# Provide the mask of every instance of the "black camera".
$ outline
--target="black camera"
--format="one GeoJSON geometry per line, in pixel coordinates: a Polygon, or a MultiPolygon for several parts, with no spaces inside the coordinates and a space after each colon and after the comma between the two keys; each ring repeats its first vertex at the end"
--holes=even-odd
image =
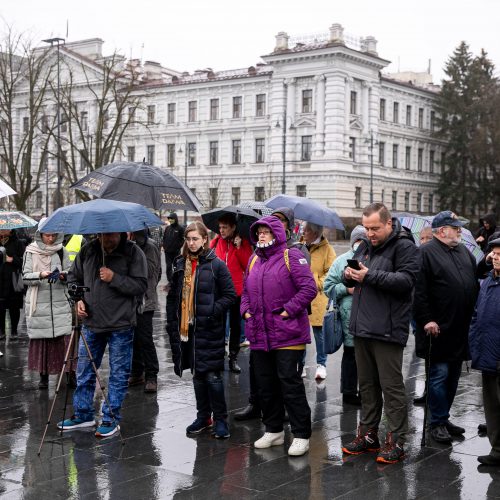
{"type": "Polygon", "coordinates": [[[90,288],[88,287],[79,285],[75,283],[70,283],[68,286],[68,292],[71,298],[76,301],[81,300],[83,299],[84,295],[85,292],[89,292],[90,288]]]}

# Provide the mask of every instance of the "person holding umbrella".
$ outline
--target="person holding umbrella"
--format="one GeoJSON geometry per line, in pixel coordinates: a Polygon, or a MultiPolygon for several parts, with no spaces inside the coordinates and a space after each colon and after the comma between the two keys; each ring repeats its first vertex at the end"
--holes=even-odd
{"type": "Polygon", "coordinates": [[[18,334],[17,330],[20,317],[20,311],[23,306],[23,291],[15,291],[13,281],[14,275],[21,272],[25,247],[18,238],[15,229],[2,229],[0,232],[0,255],[1,259],[0,266],[0,339],[5,339],[6,333],[5,325],[6,321],[6,312],[9,311],[11,326],[11,339],[16,339],[18,334]]]}
{"type": "Polygon", "coordinates": [[[214,250],[216,255],[227,265],[236,291],[237,297],[235,301],[229,309],[229,324],[230,328],[229,347],[229,370],[234,373],[240,373],[241,369],[237,363],[237,359],[240,349],[241,323],[240,306],[244,275],[248,262],[252,253],[252,247],[247,239],[236,233],[236,216],[232,213],[228,212],[219,217],[218,222],[219,234],[211,241],[210,246],[214,250]]]}
{"type": "MultiPolygon", "coordinates": [[[[132,358],[132,350],[138,300],[147,290],[147,265],[146,258],[139,246],[127,239],[127,233],[109,232],[99,234],[98,238],[85,245],[76,257],[68,276],[69,287],[88,287],[89,291],[85,292],[84,299],[77,302],[77,314],[83,321],[82,334],[86,340],[98,369],[99,368],[107,345],[109,345],[110,373],[108,390],[109,404],[105,402],[102,407],[103,418],[95,433],[97,437],[107,437],[119,432],[120,409],[127,390],[132,358]]],[[[82,339],[80,339],[77,372],[77,386],[73,398],[74,416],[58,423],[58,428],[66,431],[95,425],[93,401],[96,381],[96,376],[82,339]]],[[[112,218],[103,213],[103,219],[109,224],[112,218]]],[[[49,218],[43,228],[49,226],[49,218]]],[[[83,213],[84,207],[78,209],[83,213]]],[[[52,217],[56,218],[57,211],[52,217]]]]}
{"type": "Polygon", "coordinates": [[[40,373],[39,389],[44,389],[48,387],[49,374],[59,374],[63,364],[65,355],[65,337],[71,334],[71,309],[65,294],[67,273],[71,265],[68,252],[63,246],[63,233],[42,233],[38,230],[35,235],[35,241],[28,246],[24,255],[23,274],[24,281],[28,286],[25,309],[28,335],[30,339],[28,357],[28,369],[40,373]]]}
{"type": "Polygon", "coordinates": [[[217,258],[214,251],[209,248],[208,230],[201,222],[193,222],[187,227],[182,255],[176,259],[171,289],[167,297],[167,331],[170,341],[175,373],[181,377],[184,369],[191,369],[197,405],[197,418],[186,429],[187,434],[198,434],[213,425],[212,414],[215,421],[214,437],[219,438],[226,438],[230,436],[227,421],[227,410],[224,393],[224,387],[221,372],[224,368],[224,356],[225,352],[224,329],[226,311],[235,300],[236,295],[229,271],[224,262],[217,258]]]}

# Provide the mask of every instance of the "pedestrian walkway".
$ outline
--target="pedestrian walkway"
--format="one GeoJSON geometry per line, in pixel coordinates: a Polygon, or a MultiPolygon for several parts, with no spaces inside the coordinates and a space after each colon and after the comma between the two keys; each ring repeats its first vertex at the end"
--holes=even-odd
{"type": "MultiPolygon", "coordinates": [[[[259,421],[237,422],[229,417],[231,436],[228,440],[216,440],[207,433],[193,438],[185,436],[185,429],[195,418],[195,401],[190,374],[186,372],[182,379],[174,375],[168,343],[164,330],[164,292],[161,309],[155,320],[155,338],[160,362],[159,389],[157,394],[145,394],[140,386],[130,389],[123,407],[123,444],[117,436],[99,442],[90,428],[59,435],[55,425],[62,415],[65,395],[65,385],[58,399],[54,416],[40,458],[37,452],[55,389],[55,377],[51,377],[49,391],[38,391],[38,375],[27,371],[27,339],[0,344],[5,356],[0,361],[0,498],[50,500],[74,498],[139,499],[279,499],[328,499],[332,498],[379,499],[431,498],[467,499],[500,498],[500,469],[480,474],[476,456],[490,452],[487,438],[477,436],[477,425],[485,420],[481,406],[480,374],[463,372],[451,419],[466,428],[465,437],[450,447],[429,442],[429,447],[420,448],[423,408],[411,405],[413,395],[422,393],[424,382],[422,362],[414,357],[413,336],[405,352],[404,369],[409,408],[410,430],[406,461],[385,467],[375,463],[374,454],[343,458],[340,447],[355,436],[359,409],[343,405],[339,392],[340,352],[328,358],[328,378],[318,386],[314,379],[315,367],[312,347],[307,354],[308,373],[305,383],[313,421],[310,453],[302,457],[290,458],[282,446],[261,450],[254,449],[252,443],[262,435],[263,429],[259,421]]],[[[228,407],[232,413],[246,405],[248,386],[248,349],[244,349],[240,356],[243,372],[239,375],[224,373],[228,407]]],[[[109,374],[105,365],[101,371],[105,380],[109,374]]],[[[290,445],[290,436],[287,428],[286,446],[290,445]]]]}

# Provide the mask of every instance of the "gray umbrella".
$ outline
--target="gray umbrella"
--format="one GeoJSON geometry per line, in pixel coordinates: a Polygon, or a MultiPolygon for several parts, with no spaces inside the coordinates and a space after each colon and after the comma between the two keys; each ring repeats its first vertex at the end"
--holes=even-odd
{"type": "Polygon", "coordinates": [[[75,183],[71,187],[87,193],[96,197],[119,201],[138,203],[149,208],[160,210],[187,210],[199,212],[202,205],[194,194],[183,182],[170,172],[148,164],[131,162],[115,162],[99,168],[90,173],[75,183]]]}

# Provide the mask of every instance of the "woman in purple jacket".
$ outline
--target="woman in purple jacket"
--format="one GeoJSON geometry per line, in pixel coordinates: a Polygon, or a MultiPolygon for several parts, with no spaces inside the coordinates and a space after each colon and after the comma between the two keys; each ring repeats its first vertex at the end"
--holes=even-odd
{"type": "Polygon", "coordinates": [[[301,251],[294,248],[287,249],[285,230],[279,219],[271,215],[261,219],[252,225],[249,236],[256,247],[255,254],[250,259],[246,273],[241,303],[241,314],[246,319],[245,331],[251,347],[266,433],[253,444],[257,448],[267,448],[284,443],[284,408],[287,410],[294,439],[288,451],[290,456],[300,456],[308,451],[311,432],[311,413],[306,397],[303,382],[297,367],[307,343],[311,341],[307,307],[316,296],[316,285],[308,263],[301,251]]]}

